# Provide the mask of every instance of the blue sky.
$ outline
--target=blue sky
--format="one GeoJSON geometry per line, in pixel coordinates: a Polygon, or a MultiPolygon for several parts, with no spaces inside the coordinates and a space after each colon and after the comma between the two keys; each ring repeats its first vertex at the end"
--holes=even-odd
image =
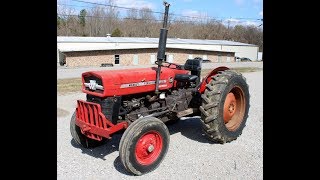
{"type": "MultiPolygon", "coordinates": [[[[263,0],[166,0],[171,4],[170,9],[170,13],[179,14],[186,16],[199,17],[203,17],[207,16],[218,19],[223,19],[224,23],[228,21],[232,24],[255,25],[261,24],[261,22],[254,19],[263,19],[263,0]],[[253,19],[241,19],[243,18],[255,18],[253,19]]],[[[119,6],[134,8],[149,7],[154,11],[158,11],[163,12],[164,7],[162,6],[163,0],[114,0],[115,4],[119,6]]],[[[58,4],[64,4],[82,6],[80,5],[89,6],[93,5],[77,2],[70,0],[58,0],[58,4]]],[[[82,0],[85,1],[99,3],[104,3],[108,4],[108,0],[82,0]]],[[[124,10],[120,10],[120,13],[125,13],[124,10]]],[[[72,7],[77,9],[78,7],[72,7]]]]}

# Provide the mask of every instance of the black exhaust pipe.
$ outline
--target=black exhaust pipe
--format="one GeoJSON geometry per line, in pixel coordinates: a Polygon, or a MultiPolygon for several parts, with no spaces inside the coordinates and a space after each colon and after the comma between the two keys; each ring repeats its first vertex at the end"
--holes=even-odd
{"type": "Polygon", "coordinates": [[[166,43],[167,39],[167,34],[168,30],[167,29],[168,13],[170,4],[164,1],[165,9],[164,17],[163,26],[160,30],[160,34],[158,48],[157,61],[158,67],[156,73],[156,88],[155,93],[158,94],[159,92],[159,83],[160,79],[161,67],[163,60],[165,60],[166,43]]]}

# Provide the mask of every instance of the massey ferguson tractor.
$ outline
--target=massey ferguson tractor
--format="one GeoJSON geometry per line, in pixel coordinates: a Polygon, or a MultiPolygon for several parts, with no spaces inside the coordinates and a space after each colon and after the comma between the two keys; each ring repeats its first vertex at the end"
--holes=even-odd
{"type": "Polygon", "coordinates": [[[164,158],[168,150],[170,137],[167,125],[178,121],[180,117],[193,116],[199,116],[204,132],[210,140],[221,144],[235,140],[242,132],[248,116],[249,102],[249,95],[248,86],[244,77],[240,74],[230,70],[226,67],[216,67],[200,81],[202,58],[189,59],[182,65],[165,62],[165,55],[167,35],[167,27],[168,13],[170,4],[164,2],[165,8],[163,27],[160,31],[156,67],[122,70],[89,71],[82,74],[82,90],[86,95],[86,100],[77,100],[77,106],[70,123],[71,134],[76,143],[86,148],[93,148],[103,144],[106,140],[110,139],[114,133],[125,130],[121,138],[119,146],[119,155],[122,163],[126,170],[136,175],[140,175],[155,170],[164,158]]]}

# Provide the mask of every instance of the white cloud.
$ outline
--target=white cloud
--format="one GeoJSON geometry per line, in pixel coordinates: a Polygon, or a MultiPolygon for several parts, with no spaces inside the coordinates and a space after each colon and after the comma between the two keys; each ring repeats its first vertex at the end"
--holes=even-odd
{"type": "Polygon", "coordinates": [[[223,20],[222,24],[223,24],[228,27],[228,26],[232,27],[238,24],[239,24],[240,20],[232,18],[227,19],[223,20]]]}
{"type": "Polygon", "coordinates": [[[259,14],[261,16],[263,16],[263,11],[260,11],[259,14]]]}
{"type": "Polygon", "coordinates": [[[247,26],[251,26],[251,25],[255,26],[259,26],[261,23],[259,21],[241,20],[233,18],[228,18],[230,19],[225,19],[222,23],[226,26],[230,25],[228,26],[233,27],[237,25],[247,26]]]}
{"type": "Polygon", "coordinates": [[[200,12],[195,10],[184,10],[182,13],[183,16],[200,17],[201,16],[200,12]]]}
{"type": "Polygon", "coordinates": [[[68,4],[69,4],[73,1],[69,0],[57,0],[58,5],[59,3],[68,4]]]}
{"type": "MultiPolygon", "coordinates": [[[[155,9],[155,4],[154,4],[151,2],[147,2],[147,0],[111,0],[111,2],[109,3],[109,0],[85,0],[83,1],[89,2],[102,4],[111,4],[113,5],[130,8],[135,8],[139,9],[147,7],[154,11],[155,9]]],[[[76,3],[77,6],[80,6],[80,7],[69,6],[65,6],[64,4],[71,5],[75,5],[75,2],[71,0],[57,0],[57,13],[62,14],[77,15],[81,9],[86,8],[81,6],[86,6],[91,7],[95,6],[93,4],[81,3],[76,3]],[[61,4],[63,5],[58,5],[61,4]]],[[[120,11],[122,9],[116,9],[121,13],[126,11],[120,11]]]]}
{"type": "Polygon", "coordinates": [[[230,18],[223,21],[226,21],[224,22],[236,23],[240,21],[240,20],[232,18],[230,18]]]}
{"type": "Polygon", "coordinates": [[[183,10],[181,14],[184,16],[190,16],[190,20],[195,20],[196,17],[197,18],[203,18],[207,17],[207,13],[201,12],[194,10],[186,9],[188,10],[183,10]],[[191,17],[195,17],[195,18],[191,18],[191,17]]]}
{"type": "Polygon", "coordinates": [[[155,7],[155,5],[153,3],[145,1],[146,0],[119,0],[115,1],[116,5],[119,6],[120,6],[132,8],[135,8],[139,9],[145,7],[149,7],[147,8],[154,9],[155,7]]]}
{"type": "MultiPolygon", "coordinates": [[[[243,25],[252,26],[250,25],[257,26],[259,25],[259,23],[255,21],[251,21],[247,20],[248,21],[244,21],[243,24],[243,25]]],[[[261,23],[260,22],[260,24],[261,24],[261,23]]]]}
{"type": "Polygon", "coordinates": [[[227,19],[223,20],[222,24],[224,24],[226,26],[231,26],[232,27],[239,24],[240,22],[240,20],[232,18],[227,19]]]}
{"type": "Polygon", "coordinates": [[[242,5],[244,2],[244,0],[235,0],[235,3],[238,5],[242,5]]]}
{"type": "MultiPolygon", "coordinates": [[[[147,7],[153,10],[155,7],[155,6],[153,3],[145,1],[147,0],[111,0],[111,2],[113,1],[113,4],[117,6],[132,8],[135,8],[140,9],[146,7],[147,7]]],[[[109,0],[83,0],[85,1],[94,3],[109,4],[109,0]]],[[[71,1],[69,0],[57,0],[60,1],[71,1]]],[[[85,3],[81,3],[81,5],[88,5],[85,3]]]]}

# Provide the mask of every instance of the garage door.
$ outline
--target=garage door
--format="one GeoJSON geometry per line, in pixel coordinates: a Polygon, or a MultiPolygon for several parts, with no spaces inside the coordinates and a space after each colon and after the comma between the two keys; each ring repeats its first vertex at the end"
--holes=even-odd
{"type": "Polygon", "coordinates": [[[230,54],[227,54],[227,62],[231,62],[230,54]]]}
{"type": "Polygon", "coordinates": [[[173,63],[173,55],[169,55],[168,61],[169,63],[173,63]]]}
{"type": "Polygon", "coordinates": [[[138,55],[134,55],[133,58],[133,65],[138,65],[139,63],[138,55]]]}
{"type": "Polygon", "coordinates": [[[155,64],[155,55],[151,55],[150,59],[150,63],[153,64],[155,64]]]}

